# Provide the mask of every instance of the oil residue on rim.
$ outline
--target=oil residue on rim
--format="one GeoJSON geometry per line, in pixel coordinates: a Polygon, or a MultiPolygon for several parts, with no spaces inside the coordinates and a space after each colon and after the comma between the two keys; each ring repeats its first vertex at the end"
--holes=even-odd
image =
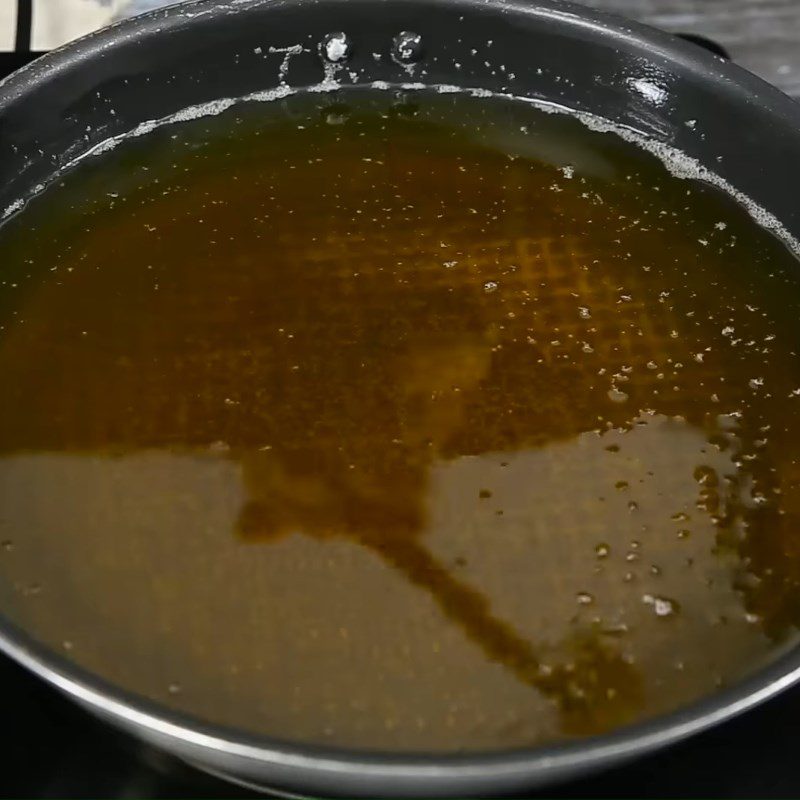
{"type": "Polygon", "coordinates": [[[4,259],[0,281],[0,534],[13,545],[0,554],[0,600],[14,619],[83,665],[126,687],[216,721],[292,738],[395,749],[488,749],[595,733],[675,707],[738,677],[795,633],[800,573],[800,472],[793,452],[800,419],[800,366],[796,352],[799,291],[796,258],[718,191],[670,177],[656,160],[614,138],[509,101],[417,94],[412,99],[354,93],[346,100],[303,96],[152,132],[74,170],[0,230],[4,259]]]}

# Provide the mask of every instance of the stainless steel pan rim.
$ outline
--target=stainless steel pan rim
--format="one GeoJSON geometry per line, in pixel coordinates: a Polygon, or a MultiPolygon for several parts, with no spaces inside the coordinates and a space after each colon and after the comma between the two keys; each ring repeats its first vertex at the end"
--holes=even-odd
{"type": "Polygon", "coordinates": [[[741,683],[673,713],[634,725],[608,735],[536,748],[503,752],[441,755],[381,753],[311,746],[243,733],[175,712],[139,696],[129,694],[72,664],[59,655],[38,644],[5,620],[0,623],[0,651],[101,717],[138,731],[151,741],[170,739],[185,745],[271,766],[280,765],[295,770],[314,772],[336,785],[336,776],[357,775],[368,788],[376,781],[408,788],[409,781],[428,794],[448,794],[491,787],[503,791],[546,783],[559,777],[576,775],[604,766],[610,766],[676,742],[736,716],[764,702],[800,681],[800,648],[794,648],[775,663],[741,683]]]}

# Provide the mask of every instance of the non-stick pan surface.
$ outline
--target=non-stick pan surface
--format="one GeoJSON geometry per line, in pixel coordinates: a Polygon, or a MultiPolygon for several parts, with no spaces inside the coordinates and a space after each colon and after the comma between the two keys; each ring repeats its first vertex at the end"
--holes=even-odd
{"type": "MultiPolygon", "coordinates": [[[[0,84],[0,209],[19,210],[19,202],[63,166],[99,142],[191,105],[276,87],[283,78],[296,87],[318,84],[325,77],[317,46],[332,32],[344,32],[353,46],[348,67],[358,84],[377,81],[468,86],[536,98],[602,117],[687,154],[774,215],[793,236],[800,237],[800,217],[795,188],[800,181],[800,111],[789,98],[734,65],[678,39],[568,4],[426,0],[229,0],[201,0],[121,23],[44,57],[0,84]],[[391,57],[392,42],[402,30],[419,34],[423,47],[418,65],[411,71],[391,57]],[[303,44],[282,77],[280,51],[265,62],[263,52],[303,44]],[[486,58],[469,57],[473,51],[488,53],[486,58]]],[[[683,738],[741,712],[782,690],[800,678],[800,651],[792,651],[744,683],[679,712],[602,737],[528,751],[449,757],[379,755],[291,745],[209,725],[130,695],[85,672],[6,622],[0,624],[0,645],[4,651],[104,719],[202,768],[241,782],[304,793],[355,795],[494,795],[521,790],[617,763],[683,738]]]]}

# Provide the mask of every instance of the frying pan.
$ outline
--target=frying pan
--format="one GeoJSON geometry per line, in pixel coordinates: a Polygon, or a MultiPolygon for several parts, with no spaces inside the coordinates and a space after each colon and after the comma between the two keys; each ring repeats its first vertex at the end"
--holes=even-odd
{"type": "MultiPolygon", "coordinates": [[[[274,88],[284,81],[295,87],[317,85],[332,73],[318,49],[335,33],[333,52],[347,55],[346,81],[457,85],[535,98],[601,117],[685,154],[773,215],[790,235],[800,239],[800,214],[795,187],[800,184],[800,109],[788,97],[731,63],[677,38],[567,3],[463,0],[199,0],[120,23],[41,58],[0,84],[0,211],[24,214],[24,199],[38,190],[55,172],[95,146],[151,120],[166,117],[186,107],[274,88]],[[285,48],[299,44],[303,51],[284,62],[285,48]],[[271,47],[283,51],[265,58],[271,47]],[[404,31],[417,36],[396,38],[404,31]]],[[[298,745],[210,725],[130,694],[69,662],[6,620],[0,618],[0,649],[106,721],[207,771],[241,783],[291,793],[398,796],[483,796],[517,792],[622,762],[674,742],[742,712],[785,689],[800,678],[800,648],[794,649],[740,684],[675,713],[602,736],[548,747],[499,753],[443,756],[378,754],[298,745]]]]}

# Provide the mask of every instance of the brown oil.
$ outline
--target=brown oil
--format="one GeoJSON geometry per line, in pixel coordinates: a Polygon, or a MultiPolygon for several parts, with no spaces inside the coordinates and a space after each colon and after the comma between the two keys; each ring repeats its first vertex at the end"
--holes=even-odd
{"type": "Polygon", "coordinates": [[[617,138],[507,101],[421,94],[352,93],[336,100],[299,97],[162,129],[81,164],[0,229],[0,540],[0,600],[9,616],[79,663],[130,689],[215,721],[287,738],[389,749],[491,749],[595,733],[677,707],[745,674],[793,639],[800,616],[800,467],[795,459],[800,433],[799,282],[796,258],[719,191],[670,177],[660,163],[617,138]]]}

